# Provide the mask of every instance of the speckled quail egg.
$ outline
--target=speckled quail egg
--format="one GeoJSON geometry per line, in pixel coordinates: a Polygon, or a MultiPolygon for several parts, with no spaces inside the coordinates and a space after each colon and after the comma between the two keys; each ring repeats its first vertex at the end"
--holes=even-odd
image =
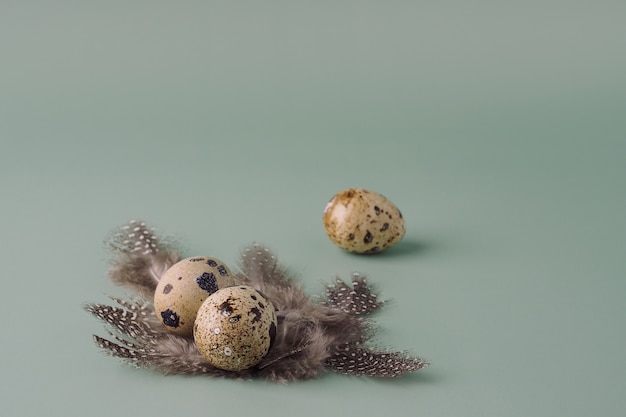
{"type": "Polygon", "coordinates": [[[235,285],[233,275],[227,266],[218,259],[210,257],[190,257],[177,262],[164,273],[157,286],[154,296],[154,305],[156,314],[168,330],[176,334],[187,337],[191,337],[193,332],[193,325],[199,308],[208,297],[220,289],[235,285]]]}
{"type": "Polygon", "coordinates": [[[361,188],[351,188],[342,191],[335,195],[327,204],[324,211],[323,220],[325,230],[331,241],[340,247],[351,252],[360,253],[375,253],[380,252],[398,243],[403,237],[405,233],[405,221],[399,209],[389,200],[381,194],[361,188]]]}
{"type": "Polygon", "coordinates": [[[200,353],[209,363],[218,368],[229,371],[240,371],[257,365],[268,352],[276,334],[277,319],[274,305],[254,288],[249,286],[235,286],[222,289],[211,295],[202,305],[199,310],[195,321],[193,334],[195,343],[200,353]]]}

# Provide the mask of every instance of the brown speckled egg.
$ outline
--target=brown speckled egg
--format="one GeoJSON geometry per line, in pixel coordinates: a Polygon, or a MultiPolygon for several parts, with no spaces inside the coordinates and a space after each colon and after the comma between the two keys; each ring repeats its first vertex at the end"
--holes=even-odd
{"type": "Polygon", "coordinates": [[[164,273],[157,286],[154,296],[154,305],[156,314],[169,331],[182,336],[191,337],[193,332],[193,325],[198,310],[207,297],[220,289],[235,285],[231,271],[220,260],[210,257],[191,257],[177,262],[164,273]]]}
{"type": "Polygon", "coordinates": [[[351,252],[360,253],[375,253],[380,252],[398,243],[405,234],[405,222],[399,209],[389,200],[382,195],[362,188],[353,188],[344,190],[333,196],[325,207],[323,219],[325,230],[331,241],[340,247],[351,252]]]}
{"type": "Polygon", "coordinates": [[[203,303],[198,312],[194,326],[194,338],[196,346],[203,357],[214,366],[221,369],[231,371],[239,371],[250,368],[259,363],[269,350],[276,334],[277,319],[274,305],[251,286],[235,286],[222,289],[213,294],[203,303]]]}

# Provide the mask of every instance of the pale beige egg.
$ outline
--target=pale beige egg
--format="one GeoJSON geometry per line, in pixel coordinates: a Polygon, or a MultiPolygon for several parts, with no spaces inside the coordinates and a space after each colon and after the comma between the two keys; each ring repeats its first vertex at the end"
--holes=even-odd
{"type": "Polygon", "coordinates": [[[193,332],[193,325],[199,308],[208,297],[220,289],[235,285],[233,275],[227,266],[218,259],[210,257],[190,257],[182,260],[170,267],[161,278],[154,293],[154,304],[156,315],[170,332],[190,338],[193,332]]]}
{"type": "Polygon", "coordinates": [[[330,240],[338,246],[351,252],[360,253],[377,253],[389,248],[399,242],[405,234],[405,221],[399,209],[389,200],[381,194],[361,188],[351,188],[342,191],[335,195],[327,204],[324,211],[323,220],[325,230],[330,240]]]}
{"type": "Polygon", "coordinates": [[[222,289],[211,295],[202,305],[199,310],[195,321],[193,334],[195,343],[202,356],[215,367],[230,371],[240,371],[257,365],[268,352],[276,334],[277,322],[276,313],[273,304],[251,286],[235,286],[222,289]]]}

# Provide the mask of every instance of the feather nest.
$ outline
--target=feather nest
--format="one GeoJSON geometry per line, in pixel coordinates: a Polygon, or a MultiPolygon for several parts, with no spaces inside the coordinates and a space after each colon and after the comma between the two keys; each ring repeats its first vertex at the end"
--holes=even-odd
{"type": "Polygon", "coordinates": [[[316,302],[307,295],[269,249],[259,244],[252,244],[241,253],[236,280],[237,284],[252,286],[271,300],[277,310],[278,323],[276,337],[270,351],[256,367],[239,372],[230,372],[213,367],[199,353],[192,339],[178,336],[168,332],[156,316],[152,303],[154,291],[162,274],[182,257],[171,245],[164,244],[144,222],[133,221],[113,233],[106,244],[113,254],[109,275],[112,281],[133,291],[138,296],[131,300],[112,298],[116,305],[88,304],[86,310],[108,325],[109,339],[94,334],[94,342],[107,353],[138,367],[155,369],[165,374],[202,375],[240,379],[259,378],[277,382],[287,382],[314,378],[329,370],[344,374],[377,377],[397,377],[429,365],[425,360],[404,353],[369,348],[368,343],[375,332],[369,314],[381,308],[383,304],[372,291],[365,276],[354,273],[349,284],[337,278],[316,302]]]}

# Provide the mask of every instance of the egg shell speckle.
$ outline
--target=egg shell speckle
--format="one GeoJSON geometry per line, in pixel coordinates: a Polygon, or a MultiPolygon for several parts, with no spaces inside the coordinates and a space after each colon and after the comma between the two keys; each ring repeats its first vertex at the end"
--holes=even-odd
{"type": "Polygon", "coordinates": [[[405,234],[405,221],[399,209],[389,200],[381,194],[361,188],[351,188],[342,191],[335,195],[327,204],[324,211],[323,221],[325,230],[330,240],[338,246],[351,252],[360,253],[377,253],[389,248],[399,242],[405,234]]]}
{"type": "Polygon", "coordinates": [[[193,333],[193,326],[198,310],[207,297],[221,289],[235,285],[233,276],[229,268],[218,259],[210,257],[190,257],[177,262],[164,273],[157,286],[154,296],[154,304],[156,315],[169,331],[184,337],[191,337],[193,333]]]}
{"type": "Polygon", "coordinates": [[[277,319],[274,305],[254,288],[249,286],[235,286],[222,289],[213,294],[203,303],[198,312],[194,326],[194,341],[199,351],[204,358],[215,367],[229,371],[239,371],[250,368],[259,363],[269,350],[276,334],[277,319]]]}

